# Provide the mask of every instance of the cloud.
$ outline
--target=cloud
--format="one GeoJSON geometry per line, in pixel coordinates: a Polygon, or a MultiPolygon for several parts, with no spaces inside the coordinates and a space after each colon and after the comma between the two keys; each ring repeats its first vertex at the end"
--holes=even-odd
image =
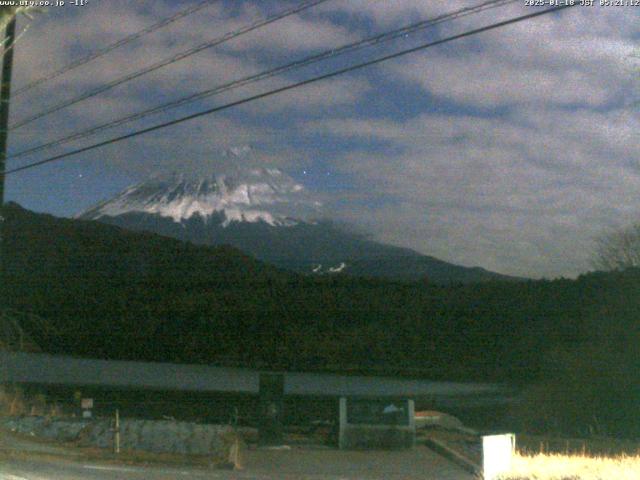
{"type": "MultiPolygon", "coordinates": [[[[590,240],[602,230],[634,220],[640,203],[638,114],[627,107],[637,99],[638,61],[631,56],[637,47],[638,9],[578,8],[510,26],[414,54],[357,73],[328,80],[83,155],[81,159],[110,164],[134,178],[163,168],[217,168],[221,151],[235,145],[251,144],[260,161],[293,170],[302,166],[334,168],[345,179],[342,191],[323,192],[333,202],[336,215],[369,228],[377,237],[451,261],[519,275],[574,275],[588,268],[590,240]]],[[[474,0],[431,2],[413,0],[354,0],[326,3],[214,49],[208,50],[11,133],[12,148],[20,149],[233,80],[371,34],[479,3],[474,0]]],[[[11,101],[12,119],[19,119],[251,22],[284,7],[278,2],[220,2],[11,101]]],[[[133,3],[127,0],[112,0],[81,9],[58,8],[38,16],[16,50],[15,85],[21,85],[56,69],[82,54],[120,39],[184,8],[168,1],[133,3]]],[[[389,52],[532,11],[518,1],[508,6],[460,19],[385,47],[389,52]]],[[[272,89],[324,71],[320,64],[315,68],[248,86],[138,124],[136,128],[272,89]]],[[[354,62],[366,57],[360,53],[349,58],[354,62]]],[[[128,132],[132,125],[114,132],[128,132]]]]}
{"type": "Polygon", "coordinates": [[[332,1],[320,8],[325,11],[346,13],[355,16],[368,18],[380,26],[387,27],[392,25],[414,21],[418,18],[428,18],[471,6],[478,3],[470,0],[450,0],[446,2],[426,2],[411,0],[396,0],[392,1],[380,0],[349,0],[351,1],[336,3],[332,1]]]}
{"type": "MultiPolygon", "coordinates": [[[[361,78],[340,77],[308,85],[283,92],[243,107],[244,110],[253,114],[269,114],[280,113],[284,111],[313,113],[322,112],[330,113],[334,107],[342,105],[351,105],[357,103],[372,87],[368,80],[361,78]]],[[[295,83],[298,80],[292,79],[286,82],[279,80],[263,82],[258,86],[250,89],[246,95],[255,94],[295,83]]]]}
{"type": "Polygon", "coordinates": [[[636,46],[631,38],[613,35],[611,31],[602,29],[602,24],[610,21],[609,16],[594,18],[595,10],[574,8],[556,17],[547,16],[479,35],[464,42],[457,42],[449,48],[437,48],[403,59],[388,67],[398,77],[420,86],[432,96],[464,105],[488,109],[515,105],[554,104],[560,106],[584,105],[595,108],[609,105],[626,97],[634,87],[633,61],[631,56],[636,46]],[[581,29],[586,19],[590,19],[594,27],[581,29]]]}
{"type": "MultiPolygon", "coordinates": [[[[259,49],[263,50],[267,49],[271,51],[276,50],[289,53],[330,48],[349,42],[355,41],[358,37],[346,28],[335,24],[327,20],[317,18],[307,18],[299,16],[294,16],[284,21],[275,23],[231,42],[227,48],[237,51],[243,51],[259,49]]],[[[246,15],[237,21],[239,27],[249,23],[246,15]]],[[[260,18],[260,15],[252,15],[253,18],[260,18]]]]}
{"type": "MultiPolygon", "coordinates": [[[[617,17],[609,10],[576,9],[556,17],[549,16],[410,57],[385,66],[387,74],[421,87],[426,98],[413,100],[424,104],[453,101],[459,111],[448,115],[429,113],[407,118],[336,118],[306,123],[303,130],[349,140],[357,146],[334,160],[335,167],[352,176],[360,192],[369,191],[368,201],[359,199],[351,211],[341,214],[370,228],[378,238],[450,260],[519,275],[574,275],[588,269],[593,239],[600,231],[637,219],[640,181],[637,159],[640,155],[635,133],[640,126],[638,115],[628,110],[638,86],[631,55],[635,48],[631,33],[638,16],[617,17]],[[478,109],[474,115],[460,114],[465,108],[478,109]]],[[[369,10],[381,24],[408,14],[416,5],[409,1],[392,12],[369,10]]],[[[460,26],[450,26],[448,32],[463,30],[460,26]]]]}
{"type": "Polygon", "coordinates": [[[347,215],[350,220],[365,224],[381,239],[414,248],[437,257],[519,275],[574,275],[589,268],[590,242],[603,229],[630,221],[637,215],[640,198],[640,148],[633,134],[640,126],[640,118],[622,112],[600,113],[577,111],[571,113],[548,109],[526,117],[526,122],[516,115],[500,119],[493,119],[464,116],[455,117],[427,114],[404,122],[343,119],[310,122],[304,129],[344,138],[360,138],[364,144],[373,140],[386,141],[393,149],[381,152],[357,151],[335,158],[334,167],[354,177],[358,190],[369,192],[368,201],[360,201],[347,215]]]}
{"type": "MultiPolygon", "coordinates": [[[[346,27],[306,13],[284,19],[215,48],[207,49],[187,58],[48,116],[28,126],[29,132],[16,134],[15,150],[61,137],[85,128],[140,111],[259,72],[273,65],[260,52],[266,51],[285,62],[294,51],[303,56],[307,51],[334,46],[357,38],[346,27]]],[[[183,52],[190,46],[195,46],[252,23],[283,8],[280,4],[274,9],[263,9],[261,3],[247,4],[239,12],[222,2],[214,2],[211,6],[112,52],[15,99],[12,105],[12,123],[73,98],[82,92],[87,92],[183,52]]],[[[58,69],[88,51],[99,49],[171,15],[180,9],[168,2],[155,2],[149,6],[140,5],[132,7],[130,2],[115,0],[111,2],[100,2],[88,9],[50,9],[36,19],[19,45],[15,68],[15,85],[22,85],[58,69]]],[[[244,111],[253,115],[270,115],[292,110],[299,113],[355,103],[370,87],[366,79],[345,77],[273,97],[266,101],[245,107],[244,111]]],[[[296,80],[293,76],[286,79],[271,79],[224,94],[193,106],[195,110],[263,92],[296,80]]],[[[184,109],[176,112],[190,112],[184,109]]]]}

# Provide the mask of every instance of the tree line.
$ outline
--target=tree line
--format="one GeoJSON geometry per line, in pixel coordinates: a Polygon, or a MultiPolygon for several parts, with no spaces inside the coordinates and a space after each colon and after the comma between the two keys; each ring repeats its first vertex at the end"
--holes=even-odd
{"type": "Polygon", "coordinates": [[[31,213],[11,204],[5,208],[4,268],[1,292],[5,307],[39,315],[51,328],[29,332],[30,337],[48,352],[103,358],[254,366],[266,368],[403,375],[441,380],[498,381],[525,386],[527,400],[536,404],[536,413],[531,419],[531,408],[524,408],[516,415],[527,429],[570,431],[592,427],[631,435],[629,416],[637,414],[640,397],[638,372],[640,325],[636,317],[640,306],[640,270],[585,274],[574,281],[567,279],[440,286],[428,281],[400,282],[342,276],[306,276],[280,270],[259,262],[234,249],[198,246],[150,234],[129,232],[116,227],[31,213]]]}

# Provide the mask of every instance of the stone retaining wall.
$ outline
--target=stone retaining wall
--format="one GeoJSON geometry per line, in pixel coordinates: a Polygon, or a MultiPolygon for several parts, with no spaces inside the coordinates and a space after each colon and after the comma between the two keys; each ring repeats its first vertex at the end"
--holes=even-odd
{"type": "MultiPolygon", "coordinates": [[[[122,450],[139,450],[157,453],[175,453],[182,454],[224,456],[235,441],[237,436],[233,428],[227,425],[208,425],[185,422],[122,419],[120,423],[120,445],[122,450]]],[[[113,421],[109,419],[60,419],[32,416],[0,418],[0,427],[23,434],[66,442],[73,442],[80,446],[104,448],[111,448],[113,444],[113,421]]]]}

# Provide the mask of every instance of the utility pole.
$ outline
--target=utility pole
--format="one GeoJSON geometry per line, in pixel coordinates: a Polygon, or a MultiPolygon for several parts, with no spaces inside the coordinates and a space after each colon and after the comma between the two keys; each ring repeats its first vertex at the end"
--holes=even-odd
{"type": "Polygon", "coordinates": [[[5,181],[3,172],[6,170],[6,163],[8,140],[8,126],[12,71],[16,23],[16,16],[14,16],[7,26],[5,31],[4,46],[4,51],[2,67],[2,74],[0,90],[0,206],[4,204],[4,187],[5,181]]]}
{"type": "MultiPolygon", "coordinates": [[[[0,281],[4,281],[4,218],[3,216],[5,176],[3,172],[6,170],[6,163],[8,140],[8,126],[13,58],[16,26],[16,16],[14,16],[8,24],[5,31],[3,60],[2,65],[2,75],[0,89],[0,281]]],[[[0,297],[0,307],[4,305],[4,298],[0,297]]]]}

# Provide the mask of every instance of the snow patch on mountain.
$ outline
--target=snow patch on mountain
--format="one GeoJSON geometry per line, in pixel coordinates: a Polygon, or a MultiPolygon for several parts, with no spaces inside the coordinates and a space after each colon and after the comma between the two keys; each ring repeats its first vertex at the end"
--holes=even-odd
{"type": "Polygon", "coordinates": [[[346,262],[341,262],[336,266],[332,267],[324,268],[322,264],[314,264],[311,268],[311,272],[315,274],[327,274],[340,273],[344,271],[348,266],[346,262]]]}
{"type": "Polygon", "coordinates": [[[329,273],[338,273],[342,272],[345,268],[346,267],[346,263],[345,262],[341,262],[338,266],[334,267],[330,267],[328,270],[329,273]]]}

